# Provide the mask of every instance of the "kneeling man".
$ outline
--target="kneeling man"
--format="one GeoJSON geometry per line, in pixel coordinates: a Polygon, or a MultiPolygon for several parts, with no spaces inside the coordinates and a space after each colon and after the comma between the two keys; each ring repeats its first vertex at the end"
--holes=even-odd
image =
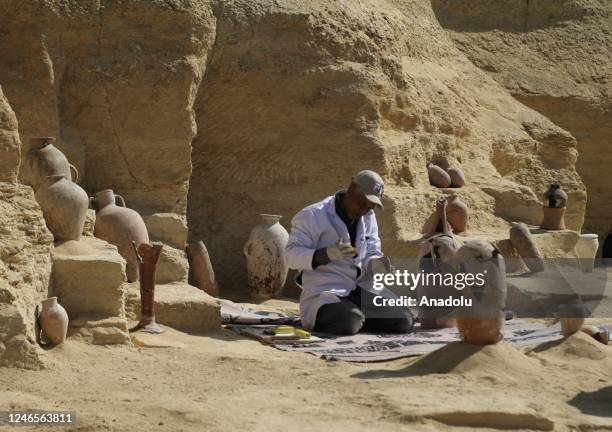
{"type": "Polygon", "coordinates": [[[370,287],[373,273],[390,271],[387,260],[383,258],[374,207],[383,208],[381,200],[384,187],[381,177],[373,171],[365,170],[360,172],[352,179],[348,190],[343,190],[303,209],[293,218],[290,236],[286,250],[286,256],[289,267],[301,271],[298,281],[302,287],[300,302],[301,319],[304,328],[321,332],[339,334],[354,334],[361,330],[385,333],[408,333],[413,327],[413,318],[409,311],[400,307],[373,308],[373,300],[376,295],[395,296],[389,291],[376,292],[370,287]],[[374,310],[373,314],[364,314],[364,310],[374,310]]]}

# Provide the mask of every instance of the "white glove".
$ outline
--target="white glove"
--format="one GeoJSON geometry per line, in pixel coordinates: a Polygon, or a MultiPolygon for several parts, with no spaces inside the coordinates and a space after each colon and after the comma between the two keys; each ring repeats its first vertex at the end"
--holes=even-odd
{"type": "Polygon", "coordinates": [[[336,245],[326,248],[326,253],[331,262],[332,261],[348,258],[352,258],[356,253],[356,249],[349,243],[344,243],[341,238],[336,245]]]}
{"type": "Polygon", "coordinates": [[[387,257],[380,258],[376,258],[372,259],[368,262],[367,271],[366,273],[371,275],[379,273],[390,273],[394,271],[394,269],[387,257]]]}

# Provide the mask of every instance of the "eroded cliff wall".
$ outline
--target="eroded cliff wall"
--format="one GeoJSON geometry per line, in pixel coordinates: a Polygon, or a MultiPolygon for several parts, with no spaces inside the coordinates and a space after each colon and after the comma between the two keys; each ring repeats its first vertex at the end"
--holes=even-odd
{"type": "Polygon", "coordinates": [[[17,119],[0,87],[0,365],[16,365],[29,368],[35,368],[41,365],[41,352],[37,345],[35,332],[36,312],[39,302],[47,296],[51,269],[51,247],[53,238],[47,229],[40,208],[36,202],[31,188],[20,184],[16,183],[19,167],[20,144],[17,119]]]}
{"type": "Polygon", "coordinates": [[[197,0],[7,1],[0,3],[0,80],[19,120],[22,142],[35,135],[58,136],[59,146],[81,170],[81,183],[90,194],[107,187],[125,196],[128,205],[146,214],[187,213],[190,239],[206,242],[224,295],[245,289],[246,275],[242,247],[260,212],[282,214],[285,227],[299,209],[348,185],[351,176],[365,167],[379,171],[386,181],[386,211],[379,216],[384,250],[393,257],[410,255],[437,196],[452,193],[429,186],[426,163],[457,164],[465,171],[470,184],[457,192],[472,210],[471,232],[498,233],[507,230],[509,219],[539,224],[541,214],[540,196],[549,181],[560,180],[572,198],[566,222],[576,230],[583,224],[585,189],[575,170],[576,142],[572,135],[514,99],[505,88],[471,63],[440,25],[429,1],[361,1],[233,0],[213,2],[197,0]]]}
{"type": "Polygon", "coordinates": [[[584,188],[573,167],[577,156],[575,140],[570,134],[512,98],[506,90],[471,63],[441,28],[428,2],[335,1],[326,3],[293,1],[221,1],[213,8],[217,22],[214,48],[195,104],[198,134],[193,143],[193,171],[189,195],[188,215],[191,238],[206,241],[223,287],[243,288],[246,284],[241,248],[261,212],[283,214],[285,227],[298,210],[347,186],[351,176],[364,167],[380,171],[386,181],[387,210],[379,216],[385,252],[399,258],[415,251],[406,245],[417,238],[437,196],[447,193],[429,186],[426,170],[429,161],[462,166],[469,180],[469,186],[457,191],[472,210],[472,232],[506,231],[510,219],[539,224],[541,216],[541,194],[552,179],[560,179],[572,198],[567,220],[572,228],[581,228],[585,199],[584,188]]]}
{"type": "Polygon", "coordinates": [[[575,167],[586,185],[588,196],[584,227],[586,231],[598,233],[603,241],[612,231],[612,219],[609,212],[612,207],[612,184],[608,172],[612,164],[612,1],[601,0],[433,0],[434,9],[441,24],[446,28],[458,47],[471,61],[501,84],[518,100],[543,114],[568,131],[577,139],[579,156],[575,167]]]}
{"type": "Polygon", "coordinates": [[[91,193],[110,187],[124,196],[129,205],[145,213],[168,212],[185,213],[187,191],[191,167],[191,141],[196,131],[191,108],[201,78],[214,31],[214,20],[206,1],[76,1],[4,1],[0,6],[0,58],[1,82],[20,122],[21,139],[25,146],[30,136],[53,136],[58,138],[58,146],[81,171],[81,184],[91,193]]]}

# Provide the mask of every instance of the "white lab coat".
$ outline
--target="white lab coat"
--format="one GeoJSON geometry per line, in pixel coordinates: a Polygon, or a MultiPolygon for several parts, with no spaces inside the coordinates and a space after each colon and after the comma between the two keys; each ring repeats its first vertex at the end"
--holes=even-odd
{"type": "MultiPolygon", "coordinates": [[[[321,306],[340,301],[338,297],[344,297],[357,287],[358,279],[358,267],[361,271],[359,282],[364,278],[364,270],[371,259],[383,257],[375,213],[371,211],[359,220],[356,232],[355,246],[358,252],[357,257],[333,261],[326,265],[319,265],[316,269],[312,269],[312,259],[316,250],[336,244],[341,237],[346,242],[350,241],[347,226],[337,214],[335,207],[335,195],[302,209],[292,220],[291,232],[286,249],[286,258],[289,267],[302,272],[302,292],[300,298],[300,314],[303,327],[310,330],[314,328],[317,312],[321,306]]],[[[377,294],[394,297],[387,289],[377,294]]],[[[363,287],[360,283],[361,287],[369,290],[367,281],[363,287]]]]}

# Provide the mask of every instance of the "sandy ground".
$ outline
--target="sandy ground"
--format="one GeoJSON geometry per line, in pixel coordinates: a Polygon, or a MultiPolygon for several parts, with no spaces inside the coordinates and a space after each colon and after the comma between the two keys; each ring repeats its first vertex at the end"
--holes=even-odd
{"type": "Polygon", "coordinates": [[[526,429],[549,430],[612,430],[612,346],[603,346],[584,334],[520,351],[504,343],[495,346],[479,347],[455,343],[425,357],[370,364],[322,361],[308,354],[283,352],[223,330],[207,335],[190,335],[168,329],[164,335],[137,336],[140,343],[167,345],[163,347],[94,346],[72,339],[48,351],[48,367],[38,372],[0,368],[0,410],[19,409],[69,410],[77,413],[77,427],[59,429],[137,431],[153,430],[186,431],[375,430],[379,431],[418,430],[526,429]]]}

